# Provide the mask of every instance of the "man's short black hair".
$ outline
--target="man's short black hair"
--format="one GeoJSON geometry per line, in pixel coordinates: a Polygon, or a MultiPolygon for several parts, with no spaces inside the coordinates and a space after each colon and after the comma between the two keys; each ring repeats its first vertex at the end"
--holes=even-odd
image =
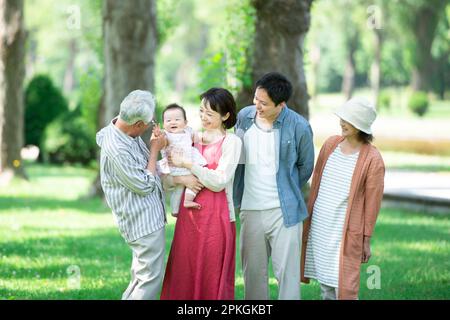
{"type": "Polygon", "coordinates": [[[292,94],[292,85],[290,81],[283,75],[277,72],[271,72],[266,74],[256,82],[256,88],[260,88],[265,89],[268,95],[275,104],[278,105],[282,102],[287,102],[292,94]]]}
{"type": "Polygon", "coordinates": [[[175,103],[173,103],[166,106],[162,113],[162,118],[164,122],[164,116],[165,112],[169,110],[178,109],[182,111],[185,122],[187,119],[186,112],[184,108],[181,106],[175,103]]]}

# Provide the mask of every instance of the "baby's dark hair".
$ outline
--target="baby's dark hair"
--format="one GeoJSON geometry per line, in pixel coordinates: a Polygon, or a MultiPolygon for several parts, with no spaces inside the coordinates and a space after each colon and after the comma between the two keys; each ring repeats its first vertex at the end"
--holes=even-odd
{"type": "Polygon", "coordinates": [[[162,113],[162,118],[164,122],[164,115],[166,111],[177,109],[181,110],[183,114],[184,120],[187,120],[186,112],[184,108],[181,106],[175,103],[173,103],[166,106],[162,113]]]}

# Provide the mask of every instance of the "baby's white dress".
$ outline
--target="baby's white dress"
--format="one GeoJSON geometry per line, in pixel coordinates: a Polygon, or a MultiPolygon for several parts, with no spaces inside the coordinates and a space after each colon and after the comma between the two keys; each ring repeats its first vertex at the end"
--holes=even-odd
{"type": "MultiPolygon", "coordinates": [[[[180,152],[183,152],[184,157],[191,159],[192,162],[201,166],[207,165],[207,161],[201,154],[199,150],[193,146],[193,142],[192,138],[193,132],[192,128],[187,127],[182,131],[184,132],[176,133],[165,132],[168,142],[168,147],[175,149],[180,152]]],[[[167,148],[161,150],[162,158],[163,159],[157,162],[157,171],[161,174],[169,174],[173,176],[191,175],[191,171],[185,168],[169,166],[167,158],[168,154],[167,148]]],[[[182,194],[185,186],[179,185],[171,192],[170,202],[173,214],[178,212],[182,194]]]]}

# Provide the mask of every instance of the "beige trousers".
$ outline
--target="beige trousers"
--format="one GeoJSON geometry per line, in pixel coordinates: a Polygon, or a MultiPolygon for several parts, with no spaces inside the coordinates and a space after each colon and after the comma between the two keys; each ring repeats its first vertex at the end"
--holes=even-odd
{"type": "Polygon", "coordinates": [[[165,228],[161,229],[127,244],[132,248],[133,257],[131,271],[131,280],[128,287],[122,296],[122,300],[157,300],[164,274],[165,239],[165,228]]]}
{"type": "Polygon", "coordinates": [[[338,294],[338,288],[330,286],[320,283],[321,293],[322,299],[325,300],[337,300],[338,294]]]}
{"type": "Polygon", "coordinates": [[[245,292],[245,299],[250,300],[269,300],[268,268],[269,258],[271,256],[274,274],[278,282],[279,292],[278,299],[283,300],[300,300],[300,260],[302,229],[302,223],[286,228],[283,223],[283,219],[281,208],[258,211],[252,210],[240,212],[241,229],[240,230],[240,251],[244,278],[245,292]]]}

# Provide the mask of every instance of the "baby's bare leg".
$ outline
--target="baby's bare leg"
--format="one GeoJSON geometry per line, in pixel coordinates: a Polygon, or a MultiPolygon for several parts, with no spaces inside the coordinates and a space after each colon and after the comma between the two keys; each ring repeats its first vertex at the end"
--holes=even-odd
{"type": "Polygon", "coordinates": [[[170,195],[170,203],[172,210],[172,215],[173,217],[177,217],[178,215],[181,199],[184,191],[184,186],[180,185],[177,185],[170,195]]]}
{"type": "Polygon", "coordinates": [[[184,203],[184,207],[189,208],[200,209],[201,207],[202,206],[198,203],[194,201],[196,194],[193,190],[186,188],[185,193],[184,203]]]}

